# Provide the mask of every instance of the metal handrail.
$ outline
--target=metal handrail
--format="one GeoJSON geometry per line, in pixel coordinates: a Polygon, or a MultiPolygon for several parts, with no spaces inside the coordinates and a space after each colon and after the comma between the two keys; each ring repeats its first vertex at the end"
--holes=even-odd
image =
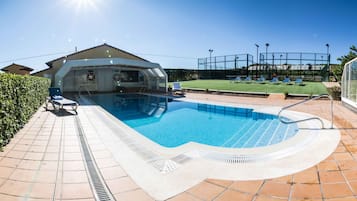
{"type": "Polygon", "coordinates": [[[308,99],[306,99],[297,103],[292,104],[288,106],[284,107],[279,111],[278,116],[279,120],[283,123],[288,124],[295,123],[312,120],[318,120],[321,122],[322,128],[322,129],[326,129],[325,128],[324,124],[321,118],[317,117],[312,117],[300,120],[292,121],[287,121],[283,119],[282,120],[281,114],[283,111],[287,109],[295,106],[298,105],[314,100],[316,100],[323,97],[327,97],[330,99],[331,105],[331,130],[333,127],[333,99],[330,95],[326,94],[322,94],[322,95],[315,96],[308,99]]]}

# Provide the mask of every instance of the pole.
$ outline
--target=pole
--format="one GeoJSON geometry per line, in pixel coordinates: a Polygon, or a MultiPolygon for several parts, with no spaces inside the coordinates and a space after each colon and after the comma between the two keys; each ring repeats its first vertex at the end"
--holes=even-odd
{"type": "MultiPolygon", "coordinates": [[[[265,57],[266,65],[266,70],[268,70],[268,55],[267,57],[268,51],[269,43],[267,43],[265,44],[266,48],[266,59],[265,57]]],[[[270,75],[269,76],[270,78],[270,75]]]]}
{"type": "Polygon", "coordinates": [[[259,49],[259,45],[257,44],[255,44],[256,48],[256,64],[255,68],[256,72],[256,76],[258,79],[258,71],[259,61],[258,57],[259,49]]]}
{"type": "Polygon", "coordinates": [[[329,49],[329,44],[328,43],[326,44],[327,50],[327,63],[329,71],[329,78],[331,75],[330,60],[329,49]]]}
{"type": "Polygon", "coordinates": [[[213,49],[210,49],[208,50],[210,54],[210,74],[209,72],[210,76],[210,80],[212,77],[211,73],[212,69],[212,59],[211,61],[213,49]]]}

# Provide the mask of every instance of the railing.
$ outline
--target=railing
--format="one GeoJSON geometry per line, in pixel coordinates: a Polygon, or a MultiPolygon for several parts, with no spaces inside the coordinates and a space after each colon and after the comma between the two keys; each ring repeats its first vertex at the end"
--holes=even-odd
{"type": "Polygon", "coordinates": [[[279,120],[283,123],[288,124],[295,123],[312,120],[319,120],[322,126],[322,129],[326,129],[325,128],[324,124],[321,118],[317,117],[313,117],[299,120],[293,121],[287,121],[283,119],[282,120],[281,114],[283,111],[287,109],[313,100],[316,100],[323,97],[327,97],[330,99],[331,105],[331,127],[330,127],[332,130],[333,126],[333,100],[331,96],[326,94],[324,94],[322,95],[316,96],[309,99],[306,99],[297,103],[292,104],[288,106],[284,107],[279,111],[278,116],[279,120]]]}

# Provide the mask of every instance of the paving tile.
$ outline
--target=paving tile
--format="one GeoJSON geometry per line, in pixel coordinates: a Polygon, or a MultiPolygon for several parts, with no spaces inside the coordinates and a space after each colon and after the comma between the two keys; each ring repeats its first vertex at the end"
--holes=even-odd
{"type": "Polygon", "coordinates": [[[22,151],[18,151],[12,150],[13,151],[9,151],[6,156],[7,157],[21,159],[25,156],[26,152],[22,151]]]}
{"type": "MultiPolygon", "coordinates": [[[[288,200],[287,198],[283,199],[285,198],[279,198],[267,196],[264,196],[260,195],[259,197],[258,195],[254,201],[288,201],[288,200]]],[[[309,199],[308,201],[310,201],[309,199]]]]}
{"type": "Polygon", "coordinates": [[[13,201],[26,200],[26,199],[25,197],[21,197],[10,195],[8,195],[0,193],[0,200],[3,201],[13,201]]]}
{"type": "Polygon", "coordinates": [[[333,153],[332,155],[334,159],[339,161],[340,160],[353,160],[352,155],[349,153],[348,152],[338,153],[334,152],[336,153],[333,153]]]}
{"type": "Polygon", "coordinates": [[[88,183],[81,183],[77,184],[63,184],[62,187],[62,198],[65,199],[77,199],[92,198],[93,196],[90,186],[88,183]]]}
{"type": "Polygon", "coordinates": [[[34,146],[34,145],[30,147],[28,151],[29,152],[38,152],[42,153],[46,151],[46,146],[34,146]]]}
{"type": "Polygon", "coordinates": [[[81,151],[80,147],[78,146],[65,146],[64,149],[65,152],[68,153],[80,153],[81,151]]]}
{"type": "Polygon", "coordinates": [[[116,194],[114,195],[117,201],[131,201],[129,200],[138,201],[154,201],[154,199],[150,197],[147,193],[140,189],[137,189],[139,190],[125,192],[120,194],[116,194]]]}
{"type": "Polygon", "coordinates": [[[294,174],[293,177],[294,183],[301,183],[314,184],[319,183],[318,174],[316,170],[317,169],[310,169],[294,174]]]}
{"type": "Polygon", "coordinates": [[[262,187],[259,193],[259,194],[263,195],[267,195],[272,196],[283,198],[287,198],[289,197],[290,189],[291,185],[289,184],[280,183],[270,182],[265,182],[262,187]]]}
{"type": "Polygon", "coordinates": [[[322,198],[322,194],[320,189],[320,185],[318,184],[296,184],[292,186],[292,193],[291,197],[295,199],[306,199],[317,198],[321,199],[322,198]]]}
{"type": "Polygon", "coordinates": [[[7,167],[0,167],[0,178],[5,178],[5,179],[9,177],[12,173],[14,170],[13,168],[7,167]]]}
{"type": "Polygon", "coordinates": [[[223,187],[229,187],[233,182],[234,181],[228,180],[212,179],[206,179],[206,182],[212,183],[223,187]]]}
{"type": "Polygon", "coordinates": [[[325,199],[325,201],[356,201],[357,199],[356,197],[346,197],[342,198],[338,198],[330,199],[325,199]]]}
{"type": "Polygon", "coordinates": [[[58,158],[59,154],[57,153],[51,153],[47,152],[46,154],[45,152],[45,156],[43,160],[48,161],[58,161],[58,158]]]}
{"type": "Polygon", "coordinates": [[[339,170],[337,163],[333,160],[326,160],[322,162],[321,162],[316,166],[318,166],[318,170],[321,171],[328,171],[339,170]]]}
{"type": "Polygon", "coordinates": [[[102,159],[95,159],[96,163],[99,168],[103,168],[110,167],[118,166],[118,163],[112,158],[104,158],[102,159]]]}
{"type": "Polygon", "coordinates": [[[50,184],[38,183],[34,183],[31,188],[30,198],[34,198],[51,199],[52,198],[54,194],[55,184],[50,184]]]}
{"type": "Polygon", "coordinates": [[[232,190],[227,190],[225,191],[214,200],[217,201],[230,201],[234,200],[245,201],[251,201],[253,197],[253,195],[251,194],[244,193],[232,190]]]}
{"type": "Polygon", "coordinates": [[[82,155],[81,153],[64,153],[64,160],[67,161],[74,161],[83,160],[82,155]]]}
{"type": "Polygon", "coordinates": [[[42,170],[38,172],[37,173],[34,181],[36,182],[43,183],[55,183],[56,181],[57,171],[46,171],[42,170]]]}
{"type": "Polygon", "coordinates": [[[94,151],[92,152],[94,157],[95,157],[95,159],[111,158],[113,157],[111,153],[110,152],[105,150],[100,150],[102,151],[94,151]]]}
{"type": "Polygon", "coordinates": [[[31,184],[32,183],[26,182],[17,181],[11,180],[6,180],[3,185],[0,186],[0,193],[11,195],[20,196],[25,196],[28,192],[30,188],[31,184]]]}
{"type": "Polygon", "coordinates": [[[353,196],[353,194],[346,183],[335,183],[333,184],[322,184],[323,197],[328,198],[339,198],[344,197],[353,196]]]}
{"type": "Polygon", "coordinates": [[[289,175],[285,176],[272,179],[271,180],[271,181],[279,183],[287,183],[291,184],[293,180],[292,175],[289,175]]]}
{"type": "Polygon", "coordinates": [[[64,171],[79,170],[85,170],[84,162],[82,161],[64,161],[63,164],[63,169],[64,171]]]}
{"type": "Polygon", "coordinates": [[[123,177],[128,175],[124,172],[124,170],[119,166],[114,166],[116,167],[103,168],[100,170],[105,180],[106,179],[113,179],[123,177]]]}
{"type": "Polygon", "coordinates": [[[22,160],[18,166],[16,167],[20,169],[35,170],[39,169],[41,163],[40,161],[28,160],[22,160]]]}
{"type": "Polygon", "coordinates": [[[135,183],[130,177],[123,177],[121,178],[115,179],[106,181],[106,183],[109,187],[111,192],[114,194],[122,193],[122,192],[134,190],[139,188],[135,183]]]}
{"type": "MultiPolygon", "coordinates": [[[[18,144],[16,145],[12,148],[12,150],[21,151],[27,151],[30,147],[30,145],[18,144]]],[[[11,141],[12,143],[12,140],[11,141]]]]}
{"type": "Polygon", "coordinates": [[[63,171],[63,183],[84,183],[88,182],[88,174],[87,176],[86,171],[63,171]]]}
{"type": "Polygon", "coordinates": [[[187,190],[187,192],[200,199],[205,200],[212,200],[225,190],[223,187],[206,182],[201,182],[201,183],[187,190]]]}
{"type": "Polygon", "coordinates": [[[236,181],[228,188],[236,190],[243,192],[254,194],[260,189],[263,183],[263,181],[236,181]]]}
{"type": "Polygon", "coordinates": [[[34,179],[37,172],[38,171],[32,170],[16,169],[14,171],[9,178],[13,180],[28,182],[32,182],[34,179]]]}
{"type": "Polygon", "coordinates": [[[345,182],[345,180],[340,171],[330,171],[326,172],[319,172],[320,178],[321,183],[332,183],[345,182]]]}
{"type": "Polygon", "coordinates": [[[44,153],[31,152],[27,152],[27,154],[25,154],[24,159],[29,160],[41,160],[43,159],[44,153]]]}
{"type": "Polygon", "coordinates": [[[173,197],[168,199],[167,201],[201,201],[201,199],[199,199],[190,194],[186,192],[182,192],[184,193],[181,193],[173,197]]]}
{"type": "Polygon", "coordinates": [[[349,170],[353,169],[357,170],[357,161],[353,160],[340,160],[342,161],[338,161],[338,164],[341,170],[349,170]]]}
{"type": "Polygon", "coordinates": [[[0,162],[0,166],[7,167],[16,168],[21,161],[21,159],[10,158],[4,157],[0,162]]]}
{"type": "Polygon", "coordinates": [[[342,172],[342,173],[348,181],[357,181],[357,170],[345,170],[340,172],[342,172]]]}
{"type": "Polygon", "coordinates": [[[57,170],[60,166],[59,167],[59,162],[57,161],[42,161],[41,164],[40,168],[41,172],[43,170],[57,170]]]}

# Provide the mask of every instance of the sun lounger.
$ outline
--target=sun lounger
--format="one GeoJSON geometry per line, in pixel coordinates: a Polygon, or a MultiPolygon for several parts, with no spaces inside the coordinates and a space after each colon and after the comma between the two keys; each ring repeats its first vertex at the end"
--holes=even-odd
{"type": "Polygon", "coordinates": [[[265,82],[266,80],[264,76],[259,76],[261,77],[257,79],[257,83],[264,84],[265,84],[265,82]]]}
{"type": "Polygon", "coordinates": [[[306,85],[304,84],[302,79],[301,78],[298,78],[295,80],[295,84],[302,86],[306,85]]]}
{"type": "Polygon", "coordinates": [[[175,82],[173,83],[172,92],[174,92],[174,94],[179,95],[184,95],[184,92],[182,88],[180,83],[179,82],[175,82]]]}
{"type": "Polygon", "coordinates": [[[274,84],[280,84],[279,79],[277,77],[273,77],[271,81],[270,82],[274,84]]]}
{"type": "Polygon", "coordinates": [[[240,76],[239,76],[235,77],[235,78],[230,81],[236,83],[238,82],[241,82],[242,80],[240,76]]]}
{"type": "Polygon", "coordinates": [[[60,109],[64,109],[65,106],[70,106],[75,113],[78,114],[77,112],[78,104],[77,102],[69,99],[64,98],[62,95],[60,88],[56,88],[53,87],[49,88],[49,97],[47,98],[46,105],[46,109],[48,112],[48,104],[51,103],[55,111],[59,111],[60,109]]]}
{"type": "Polygon", "coordinates": [[[244,80],[245,83],[251,83],[252,80],[250,76],[247,76],[244,80]]]}
{"type": "Polygon", "coordinates": [[[291,78],[287,77],[282,81],[284,84],[291,85],[292,84],[290,79],[291,78]]]}

